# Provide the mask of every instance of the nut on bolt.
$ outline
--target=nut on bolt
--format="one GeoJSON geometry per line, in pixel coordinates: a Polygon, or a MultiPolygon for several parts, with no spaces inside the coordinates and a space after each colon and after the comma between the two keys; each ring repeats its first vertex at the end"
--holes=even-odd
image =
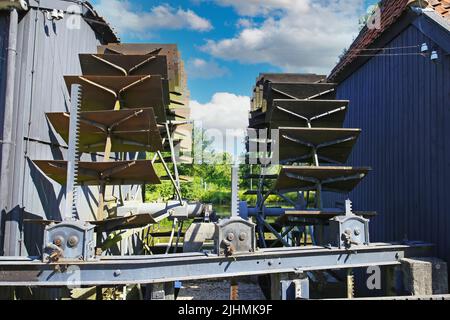
{"type": "Polygon", "coordinates": [[[241,241],[245,241],[247,237],[246,233],[242,232],[241,234],[240,232],[239,239],[241,241]]]}
{"type": "Polygon", "coordinates": [[[227,237],[228,241],[233,241],[234,239],[234,234],[230,232],[230,233],[227,234],[227,237]]]}
{"type": "Polygon", "coordinates": [[[68,241],[68,245],[71,247],[75,247],[79,242],[79,240],[77,236],[71,236],[68,241]]]}
{"type": "Polygon", "coordinates": [[[62,236],[56,236],[53,241],[53,243],[57,246],[61,246],[64,240],[62,236]]]}

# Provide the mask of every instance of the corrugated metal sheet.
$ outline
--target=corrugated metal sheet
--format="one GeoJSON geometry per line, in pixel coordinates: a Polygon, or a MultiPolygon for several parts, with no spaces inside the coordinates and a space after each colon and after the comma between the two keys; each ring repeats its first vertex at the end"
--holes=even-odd
{"type": "MultiPolygon", "coordinates": [[[[438,63],[431,62],[429,58],[415,55],[391,56],[376,56],[339,85],[336,98],[351,100],[346,127],[357,127],[363,130],[349,162],[353,165],[370,165],[374,170],[351,195],[355,209],[378,211],[379,216],[371,221],[371,239],[378,241],[393,241],[406,239],[428,241],[436,244],[436,255],[450,262],[450,210],[448,190],[450,179],[450,100],[450,57],[414,26],[410,26],[391,42],[388,47],[404,47],[428,43],[429,48],[437,48],[440,56],[438,63]]],[[[402,49],[405,54],[412,49],[402,49]]]]}
{"type": "MultiPolygon", "coordinates": [[[[81,29],[70,29],[66,27],[66,19],[55,21],[47,20],[43,12],[32,9],[20,20],[18,42],[18,58],[16,78],[15,109],[14,119],[15,155],[13,181],[11,188],[15,209],[8,214],[5,239],[5,255],[28,255],[39,254],[42,229],[26,223],[22,225],[23,218],[33,218],[58,219],[64,206],[65,189],[42,174],[30,160],[65,159],[66,149],[58,146],[65,145],[61,138],[56,136],[46,118],[45,112],[67,111],[70,105],[68,94],[63,78],[64,75],[81,75],[80,63],[77,54],[96,52],[97,45],[101,44],[98,36],[86,22],[81,20],[81,29]],[[19,232],[23,228],[23,233],[19,232]]],[[[98,188],[91,188],[81,190],[78,207],[82,219],[92,219],[96,211],[98,188]]],[[[84,160],[92,160],[91,156],[83,156],[84,160]]],[[[123,187],[123,195],[131,188],[123,187]]]]}

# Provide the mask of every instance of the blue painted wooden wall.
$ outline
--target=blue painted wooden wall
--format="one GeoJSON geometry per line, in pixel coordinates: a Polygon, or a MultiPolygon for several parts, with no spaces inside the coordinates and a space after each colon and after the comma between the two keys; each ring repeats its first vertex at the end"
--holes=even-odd
{"type": "MultiPolygon", "coordinates": [[[[426,42],[430,48],[437,49],[440,57],[437,63],[432,62],[429,57],[414,55],[390,56],[377,56],[370,60],[339,85],[338,90],[338,99],[347,99],[351,100],[346,127],[362,128],[363,132],[349,162],[351,165],[371,166],[374,170],[351,195],[355,208],[361,210],[376,210],[380,215],[371,222],[371,241],[394,241],[403,239],[428,241],[436,244],[436,254],[450,262],[450,56],[415,26],[411,25],[389,44],[388,47],[402,47],[418,45],[426,42]]],[[[396,53],[419,52],[414,47],[391,51],[396,53]]]]}

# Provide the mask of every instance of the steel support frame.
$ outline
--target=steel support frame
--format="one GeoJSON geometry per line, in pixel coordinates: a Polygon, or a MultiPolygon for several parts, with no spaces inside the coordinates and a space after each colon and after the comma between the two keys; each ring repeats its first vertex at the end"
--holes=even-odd
{"type": "Polygon", "coordinates": [[[399,245],[379,243],[368,246],[356,246],[349,250],[334,248],[317,247],[262,249],[254,253],[249,253],[227,257],[203,253],[194,253],[148,256],[115,256],[100,257],[96,260],[86,262],[76,261],[53,263],[44,263],[40,260],[31,258],[5,257],[0,257],[0,287],[36,286],[49,287],[74,286],[108,286],[132,284],[144,284],[207,279],[228,278],[254,275],[288,273],[299,273],[310,271],[392,265],[398,265],[403,258],[429,255],[432,246],[428,244],[399,245]]]}

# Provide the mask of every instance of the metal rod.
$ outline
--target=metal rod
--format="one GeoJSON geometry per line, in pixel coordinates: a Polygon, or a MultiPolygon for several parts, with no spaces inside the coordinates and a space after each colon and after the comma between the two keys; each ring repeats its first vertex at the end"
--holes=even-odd
{"type": "Polygon", "coordinates": [[[330,89],[319,93],[309,97],[304,100],[310,100],[315,99],[319,97],[328,93],[333,92],[335,91],[334,87],[333,89],[330,89]]]}
{"type": "Polygon", "coordinates": [[[128,72],[130,74],[144,65],[151,61],[156,59],[156,56],[152,56],[148,58],[135,66],[131,68],[128,72]]]}
{"type": "Polygon", "coordinates": [[[176,226],[178,222],[178,219],[176,218],[175,217],[173,221],[172,228],[170,238],[166,249],[165,254],[168,254],[172,245],[173,240],[176,226]]]}
{"type": "Polygon", "coordinates": [[[123,68],[108,61],[94,54],[90,55],[95,59],[104,63],[118,70],[123,73],[124,76],[126,76],[128,75],[127,71],[123,68]]]}
{"type": "Polygon", "coordinates": [[[106,183],[105,182],[101,182],[99,189],[99,197],[98,202],[97,215],[96,217],[98,221],[100,221],[104,220],[105,216],[104,215],[104,203],[106,187],[106,183]]]}
{"type": "MultiPolygon", "coordinates": [[[[282,239],[283,238],[291,232],[295,227],[296,226],[289,226],[281,235],[282,239]]],[[[275,241],[275,242],[272,243],[270,247],[275,247],[276,244],[280,242],[279,238],[278,237],[275,241]]]]}
{"type": "Polygon", "coordinates": [[[177,253],[178,251],[179,240],[180,240],[183,227],[184,223],[184,221],[180,221],[179,224],[177,235],[176,241],[174,249],[174,253],[177,253]]]}
{"type": "Polygon", "coordinates": [[[236,278],[232,278],[230,282],[230,299],[231,301],[235,301],[239,300],[239,286],[238,282],[236,278]]]}
{"type": "Polygon", "coordinates": [[[143,112],[142,108],[141,110],[137,111],[130,115],[122,119],[121,119],[115,123],[111,125],[109,129],[112,131],[115,127],[120,125],[121,124],[133,118],[138,116],[143,113],[143,112]]]}
{"type": "Polygon", "coordinates": [[[277,237],[278,240],[282,242],[284,246],[289,247],[290,247],[290,244],[284,240],[282,236],[265,220],[260,217],[258,218],[262,220],[260,221],[268,228],[271,233],[277,237]]]}
{"type": "Polygon", "coordinates": [[[238,179],[239,175],[239,171],[238,173],[239,167],[237,166],[232,166],[231,181],[232,184],[231,189],[232,194],[231,195],[231,217],[235,217],[239,216],[239,183],[238,179]]]}
{"type": "Polygon", "coordinates": [[[152,77],[151,75],[147,75],[132,83],[119,90],[119,97],[122,94],[126,91],[144,82],[152,77]]]}
{"type": "Polygon", "coordinates": [[[92,81],[84,77],[81,76],[78,78],[85,82],[95,87],[105,91],[111,94],[112,95],[117,99],[118,96],[116,92],[106,87],[92,81]]]}
{"type": "Polygon", "coordinates": [[[296,113],[281,107],[277,106],[277,110],[278,108],[279,110],[294,116],[302,119],[308,122],[309,122],[309,119],[296,113]]]}
{"type": "Polygon", "coordinates": [[[271,89],[275,92],[276,92],[285,96],[294,100],[300,100],[300,99],[296,97],[285,92],[278,89],[276,89],[272,87],[271,89]]]}
{"type": "Polygon", "coordinates": [[[310,119],[311,121],[319,119],[325,117],[334,113],[336,113],[347,109],[348,108],[344,106],[339,108],[338,108],[328,112],[315,116],[310,119]]]}
{"type": "MultiPolygon", "coordinates": [[[[178,190],[180,187],[180,182],[178,170],[177,165],[177,161],[176,157],[175,152],[173,141],[170,131],[168,123],[165,123],[165,126],[167,134],[167,138],[169,143],[171,154],[172,162],[174,166],[175,179],[178,190]]],[[[180,200],[182,200],[181,195],[178,196],[180,196],[180,200]]]]}

